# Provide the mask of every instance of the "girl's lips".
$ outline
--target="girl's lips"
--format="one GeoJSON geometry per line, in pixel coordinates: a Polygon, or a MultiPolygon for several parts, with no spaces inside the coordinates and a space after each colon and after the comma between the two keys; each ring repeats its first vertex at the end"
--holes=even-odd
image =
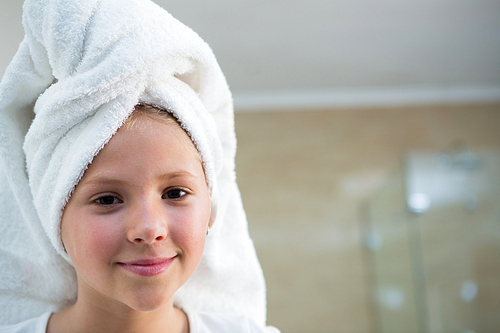
{"type": "Polygon", "coordinates": [[[126,270],[141,276],[154,276],[162,273],[166,271],[176,257],[166,258],[142,259],[124,263],[118,262],[117,264],[126,270]]]}

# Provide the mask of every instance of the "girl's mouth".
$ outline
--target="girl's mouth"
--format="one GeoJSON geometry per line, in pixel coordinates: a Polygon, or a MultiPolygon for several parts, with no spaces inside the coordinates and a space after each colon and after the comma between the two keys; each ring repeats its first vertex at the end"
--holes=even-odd
{"type": "Polygon", "coordinates": [[[118,262],[117,264],[124,269],[140,276],[146,276],[144,277],[154,276],[162,273],[167,270],[176,257],[176,256],[169,258],[163,258],[141,259],[128,262],[118,262]]]}

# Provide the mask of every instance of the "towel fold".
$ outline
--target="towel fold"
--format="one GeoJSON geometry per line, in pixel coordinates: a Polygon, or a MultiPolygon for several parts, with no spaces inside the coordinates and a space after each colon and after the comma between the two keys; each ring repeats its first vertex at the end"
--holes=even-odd
{"type": "Polygon", "coordinates": [[[26,35],[0,83],[0,229],[3,236],[0,246],[0,323],[13,323],[51,311],[60,310],[75,301],[76,293],[75,271],[61,244],[60,222],[63,209],[73,189],[94,157],[124,122],[138,103],[146,103],[171,111],[188,133],[200,152],[212,197],[212,204],[216,217],[200,265],[191,278],[175,293],[175,305],[197,310],[243,314],[264,325],[266,308],[264,278],[251,240],[248,234],[246,218],[235,178],[234,163],[236,145],[231,94],[225,79],[209,46],[195,33],[153,2],[146,0],[26,0],[24,6],[23,23],[26,35]]]}

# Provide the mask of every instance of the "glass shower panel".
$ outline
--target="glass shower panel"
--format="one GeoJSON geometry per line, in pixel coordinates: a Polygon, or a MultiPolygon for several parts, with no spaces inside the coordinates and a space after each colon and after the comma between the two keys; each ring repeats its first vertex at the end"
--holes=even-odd
{"type": "Polygon", "coordinates": [[[415,152],[408,154],[402,166],[379,192],[366,205],[365,242],[367,250],[367,261],[371,267],[369,279],[371,284],[374,332],[500,332],[500,233],[500,153],[496,151],[481,151],[472,153],[464,148],[443,153],[415,152]]]}
{"type": "Polygon", "coordinates": [[[379,333],[419,332],[418,313],[417,307],[419,303],[417,299],[413,269],[411,242],[411,232],[405,207],[404,192],[401,175],[398,171],[389,178],[382,189],[368,201],[364,209],[364,235],[368,270],[370,273],[368,277],[372,312],[372,323],[373,331],[379,333]]]}

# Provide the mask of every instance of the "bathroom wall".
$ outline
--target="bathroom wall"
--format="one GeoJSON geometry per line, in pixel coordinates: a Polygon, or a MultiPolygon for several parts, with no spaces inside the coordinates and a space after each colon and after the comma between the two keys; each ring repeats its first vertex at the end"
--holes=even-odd
{"type": "MultiPolygon", "coordinates": [[[[406,214],[404,192],[401,188],[401,160],[407,152],[416,150],[443,151],[459,142],[467,145],[472,151],[482,149],[500,149],[500,105],[433,106],[408,108],[311,110],[284,112],[237,113],[235,118],[238,139],[237,176],[248,217],[250,230],[268,283],[268,323],[288,332],[419,332],[418,293],[428,292],[426,309],[432,312],[425,325],[433,332],[448,332],[439,328],[458,328],[461,322],[470,323],[481,319],[481,313],[500,310],[497,299],[482,290],[475,301],[474,313],[453,309],[460,292],[437,294],[433,288],[447,288],[433,282],[433,276],[446,276],[454,266],[453,261],[436,262],[437,258],[462,254],[470,248],[459,242],[438,243],[439,232],[449,233],[450,220],[464,224],[467,212],[432,214],[434,221],[443,219],[442,230],[423,228],[422,233],[435,236],[423,237],[431,245],[424,246],[427,271],[432,271],[427,290],[416,289],[410,253],[409,224],[405,224],[406,214]],[[393,265],[383,265],[374,261],[365,245],[367,214],[376,214],[381,222],[388,223],[390,232],[403,237],[386,238],[384,250],[377,254],[393,265]],[[407,292],[404,305],[396,312],[378,304],[374,288],[383,284],[382,274],[391,276],[391,269],[407,292]],[[378,271],[378,280],[374,280],[374,269],[378,271]]],[[[474,249],[470,262],[482,283],[500,291],[500,278],[496,275],[500,254],[489,246],[474,249]]],[[[458,229],[457,237],[465,242],[468,238],[468,229],[458,229]]],[[[499,322],[489,322],[500,331],[499,322]]],[[[456,279],[454,286],[464,281],[456,279]]]]}

